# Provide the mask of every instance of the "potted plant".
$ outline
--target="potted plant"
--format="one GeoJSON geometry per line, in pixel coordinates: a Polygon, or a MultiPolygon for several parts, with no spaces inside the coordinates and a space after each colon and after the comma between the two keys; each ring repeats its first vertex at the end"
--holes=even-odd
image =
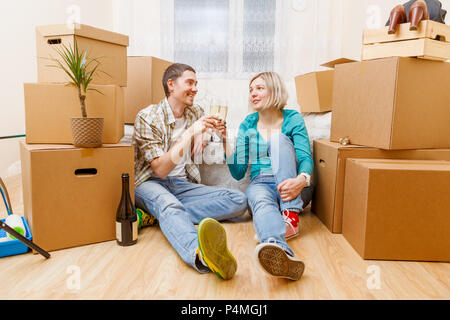
{"type": "Polygon", "coordinates": [[[91,118],[87,116],[86,105],[86,99],[87,91],[92,90],[102,94],[98,89],[89,88],[93,78],[97,72],[104,72],[99,70],[100,63],[97,58],[89,58],[87,49],[80,53],[76,39],[73,47],[62,44],[59,49],[55,47],[60,59],[51,58],[57,64],[48,66],[61,69],[70,77],[70,81],[65,85],[75,87],[78,91],[78,96],[81,108],[81,118],[71,118],[71,123],[73,139],[73,145],[76,147],[100,147],[102,144],[102,139],[104,118],[91,118]]]}

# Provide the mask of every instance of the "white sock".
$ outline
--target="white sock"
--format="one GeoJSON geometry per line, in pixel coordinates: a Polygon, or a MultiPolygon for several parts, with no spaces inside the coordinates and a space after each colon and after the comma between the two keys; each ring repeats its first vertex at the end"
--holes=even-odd
{"type": "Polygon", "coordinates": [[[204,261],[200,252],[200,249],[197,249],[197,255],[201,263],[206,267],[208,267],[208,266],[205,261],[204,261]]]}

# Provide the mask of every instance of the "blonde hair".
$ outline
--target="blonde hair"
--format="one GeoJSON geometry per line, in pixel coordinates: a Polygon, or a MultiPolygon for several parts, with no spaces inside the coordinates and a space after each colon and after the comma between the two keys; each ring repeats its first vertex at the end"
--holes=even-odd
{"type": "Polygon", "coordinates": [[[286,106],[288,98],[288,94],[284,84],[280,76],[275,72],[262,72],[253,77],[250,82],[250,86],[255,79],[260,78],[264,80],[267,89],[269,93],[269,98],[266,104],[263,109],[273,108],[282,109],[286,106]]]}

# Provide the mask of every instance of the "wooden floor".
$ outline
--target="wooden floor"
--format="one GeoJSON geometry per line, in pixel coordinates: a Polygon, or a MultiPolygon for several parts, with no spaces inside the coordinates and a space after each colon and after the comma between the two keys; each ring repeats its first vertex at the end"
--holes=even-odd
{"type": "MultiPolygon", "coordinates": [[[[249,220],[239,223],[224,223],[231,251],[238,261],[238,269],[234,278],[224,282],[212,273],[201,275],[183,263],[157,227],[150,227],[140,230],[138,244],[131,247],[119,247],[114,241],[51,252],[51,259],[45,260],[42,256],[29,253],[0,259],[0,299],[233,299],[379,299],[450,299],[450,263],[433,263],[378,261],[364,261],[353,249],[341,234],[331,234],[312,212],[306,212],[301,218],[301,236],[288,242],[298,257],[306,263],[305,273],[300,281],[295,282],[269,277],[259,269],[253,255],[255,245],[253,223],[249,220]],[[379,274],[379,283],[371,281],[379,274]]],[[[8,188],[15,213],[23,215],[22,193],[20,177],[14,177],[5,180],[8,188]]],[[[4,206],[0,205],[1,215],[5,216],[4,206]]]]}

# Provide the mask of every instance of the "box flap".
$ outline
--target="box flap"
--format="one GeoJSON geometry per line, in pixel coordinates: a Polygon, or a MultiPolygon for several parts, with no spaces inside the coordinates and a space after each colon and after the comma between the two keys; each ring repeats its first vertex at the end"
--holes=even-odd
{"type": "Polygon", "coordinates": [[[355,62],[359,62],[356,60],[345,58],[340,58],[338,59],[337,59],[323,63],[321,66],[329,68],[335,68],[336,65],[341,64],[355,62]]]}
{"type": "Polygon", "coordinates": [[[341,145],[341,144],[337,142],[333,142],[329,140],[314,140],[317,141],[319,143],[324,144],[329,146],[340,150],[347,149],[377,149],[375,148],[359,145],[341,145]]]}
{"type": "Polygon", "coordinates": [[[129,46],[129,37],[125,35],[101,29],[81,24],[80,24],[78,28],[75,26],[71,27],[66,24],[56,24],[58,25],[53,25],[37,26],[35,30],[45,37],[61,36],[68,35],[75,35],[79,36],[116,44],[124,46],[129,46]]]}
{"type": "Polygon", "coordinates": [[[350,159],[354,162],[370,169],[395,170],[419,170],[436,171],[434,170],[443,171],[450,171],[450,161],[424,160],[408,160],[386,159],[350,159]]]}

